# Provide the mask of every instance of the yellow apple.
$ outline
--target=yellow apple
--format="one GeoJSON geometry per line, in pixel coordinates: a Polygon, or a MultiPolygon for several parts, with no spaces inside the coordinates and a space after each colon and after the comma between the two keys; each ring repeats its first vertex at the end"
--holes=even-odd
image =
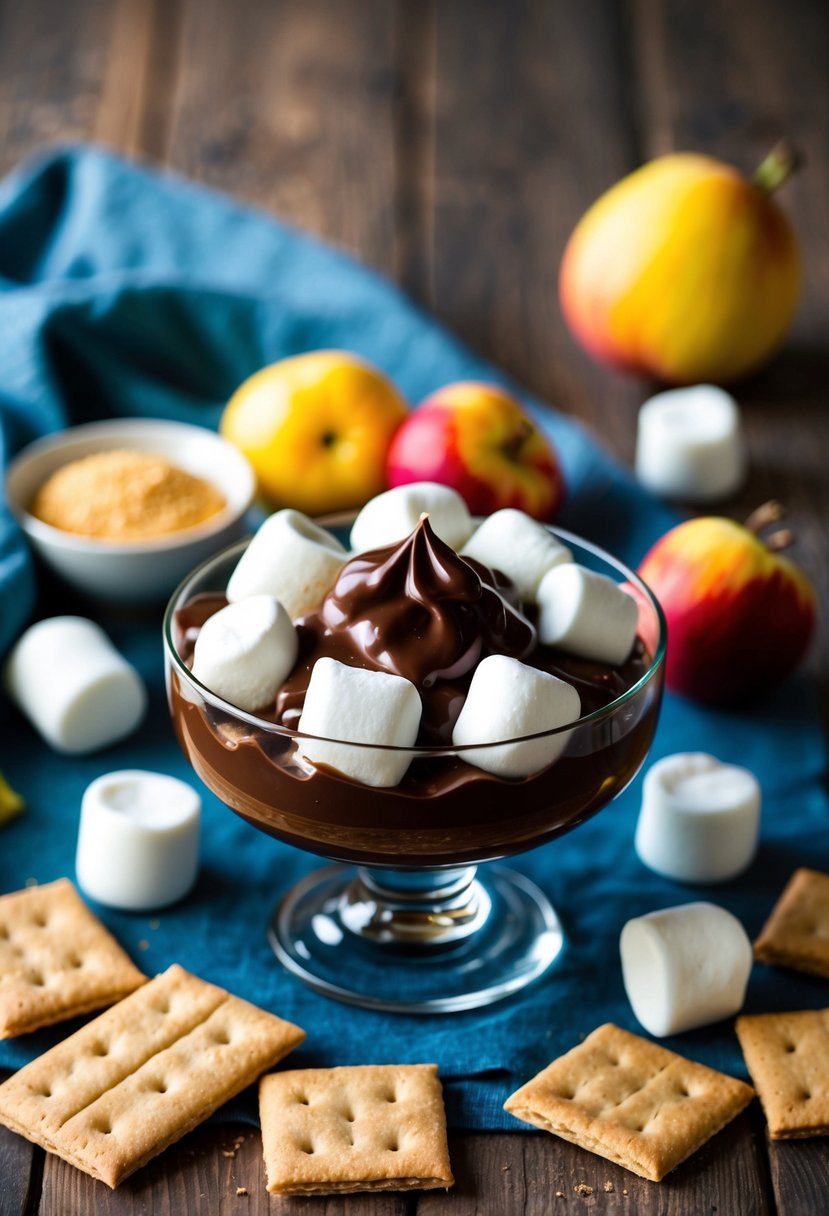
{"type": "Polygon", "coordinates": [[[255,373],[238,388],[225,407],[220,424],[221,433],[238,447],[251,462],[258,480],[260,493],[272,508],[291,507],[310,515],[356,508],[386,488],[385,469],[386,455],[394,433],[407,414],[407,406],[391,381],[370,363],[348,352],[330,350],[305,353],[276,362],[255,373]]]}
{"type": "Polygon", "coordinates": [[[791,224],[770,196],[794,164],[784,149],[776,149],[750,180],[728,165],[707,156],[679,153],[660,157],[624,178],[593,204],[576,227],[565,249],[559,283],[562,311],[573,333],[592,356],[618,367],[674,383],[723,382],[745,375],[763,362],[780,343],[790,323],[798,297],[800,263],[791,224]]]}

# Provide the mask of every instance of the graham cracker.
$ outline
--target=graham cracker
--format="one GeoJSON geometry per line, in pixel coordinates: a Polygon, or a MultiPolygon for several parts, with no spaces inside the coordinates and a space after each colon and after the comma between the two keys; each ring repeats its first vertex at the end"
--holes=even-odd
{"type": "Polygon", "coordinates": [[[801,868],[796,871],[787,884],[754,945],[755,958],[761,962],[779,965],[829,978],[829,875],[807,868],[801,868]]]}
{"type": "Polygon", "coordinates": [[[608,1023],[593,1031],[583,1042],[552,1063],[512,1095],[504,1108],[523,1121],[548,1131],[620,1165],[640,1176],[658,1182],[730,1121],[752,1100],[752,1087],[608,1023]]]}
{"type": "Polygon", "coordinates": [[[0,1122],[112,1188],[209,1116],[218,1107],[246,1087],[305,1038],[303,1030],[236,997],[174,965],[21,1070],[0,1086],[0,1122]]]}
{"type": "Polygon", "coordinates": [[[82,900],[68,878],[50,884],[35,886],[0,897],[0,1038],[13,1037],[114,1003],[144,984],[147,979],[82,900]]]}
{"type": "Polygon", "coordinates": [[[447,1188],[454,1183],[449,1160],[442,1090],[435,1065],[373,1065],[287,1071],[263,1077],[258,1088],[268,1192],[286,1195],[346,1194],[355,1192],[447,1188]]]}
{"type": "Polygon", "coordinates": [[[824,1010],[741,1016],[736,1023],[736,1030],[745,1059],[769,1126],[771,1139],[802,1138],[829,1134],[829,1008],[824,1010]]]}

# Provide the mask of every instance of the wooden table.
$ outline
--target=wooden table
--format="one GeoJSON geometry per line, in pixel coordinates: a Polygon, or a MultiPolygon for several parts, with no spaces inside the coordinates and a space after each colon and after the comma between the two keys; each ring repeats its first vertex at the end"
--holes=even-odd
{"type": "MultiPolygon", "coordinates": [[[[822,0],[628,0],[233,0],[0,0],[0,170],[48,142],[88,138],[178,169],[320,234],[396,280],[469,343],[552,403],[592,425],[622,461],[632,459],[636,410],[650,387],[596,367],[577,349],[565,328],[556,301],[557,268],[566,237],[582,211],[606,187],[644,159],[679,147],[709,152],[751,170],[781,133],[791,136],[806,155],[807,168],[781,195],[806,251],[804,300],[786,349],[766,370],[740,387],[752,464],[751,482],[727,511],[738,517],[771,495],[784,500],[798,538],[797,556],[818,583],[825,614],[829,598],[829,409],[829,229],[825,221],[829,182],[829,9],[822,0]]],[[[455,1137],[450,1148],[458,1183],[451,1194],[287,1201],[267,1198],[257,1132],[212,1125],[197,1131],[113,1193],[0,1129],[0,1212],[44,1216],[291,1212],[439,1216],[558,1212],[817,1216],[829,1212],[829,1140],[771,1146],[756,1105],[659,1187],[541,1133],[455,1137]]],[[[829,657],[825,630],[811,663],[828,705],[829,657]]]]}

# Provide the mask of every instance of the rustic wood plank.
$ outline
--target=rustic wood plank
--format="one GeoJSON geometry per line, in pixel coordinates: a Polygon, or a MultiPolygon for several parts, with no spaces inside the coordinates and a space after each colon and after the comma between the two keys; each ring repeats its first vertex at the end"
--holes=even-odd
{"type": "Polygon", "coordinates": [[[396,0],[395,41],[395,62],[397,82],[394,113],[395,133],[395,277],[413,297],[431,307],[435,299],[434,267],[434,183],[436,76],[436,55],[435,0],[396,0]]]}
{"type": "Polygon", "coordinates": [[[615,450],[627,453],[633,417],[642,395],[637,384],[591,363],[565,328],[557,300],[557,274],[564,245],[578,218],[597,195],[636,164],[638,153],[628,103],[630,84],[623,48],[621,5],[600,0],[568,5],[534,3],[529,0],[483,8],[473,0],[436,5],[433,19],[435,52],[433,181],[426,186],[434,200],[431,247],[433,293],[425,301],[466,340],[554,404],[593,423],[615,450]]]}
{"type": "Polygon", "coordinates": [[[58,0],[47,0],[37,4],[4,4],[0,9],[0,168],[5,173],[19,160],[44,144],[88,137],[93,129],[97,107],[96,98],[105,71],[114,15],[107,0],[80,0],[71,7],[58,0]]]}
{"type": "Polygon", "coordinates": [[[396,1194],[291,1199],[271,1196],[267,1193],[260,1132],[247,1125],[210,1123],[193,1132],[112,1191],[55,1157],[47,1156],[39,1216],[139,1216],[241,1216],[349,1216],[407,1216],[408,1198],[396,1194]]]}
{"type": "Polygon", "coordinates": [[[149,154],[154,150],[147,142],[144,115],[151,76],[151,62],[154,58],[154,5],[143,0],[76,0],[70,5],[61,0],[39,0],[35,3],[7,3],[0,6],[0,172],[7,172],[15,163],[49,144],[93,139],[129,154],[149,154]]]}
{"type": "MultiPolygon", "coordinates": [[[[824,68],[829,57],[829,7],[799,0],[781,5],[772,0],[736,0],[726,6],[707,0],[691,9],[679,0],[634,0],[634,36],[641,89],[642,140],[648,156],[679,148],[701,151],[726,159],[750,173],[781,134],[789,136],[805,155],[806,167],[781,189],[779,202],[793,220],[803,253],[804,273],[802,302],[784,350],[763,371],[733,389],[744,410],[751,465],[750,483],[727,511],[739,518],[763,500],[776,496],[786,504],[798,542],[792,556],[803,564],[818,586],[823,621],[829,608],[829,568],[825,560],[829,539],[829,479],[826,475],[826,455],[829,450],[829,416],[824,405],[829,367],[829,341],[825,320],[829,306],[829,240],[824,213],[829,184],[829,161],[825,119],[829,109],[829,79],[824,68]]],[[[811,667],[820,680],[829,723],[829,634],[822,630],[811,667]]]]}
{"type": "Polygon", "coordinates": [[[92,134],[94,139],[127,155],[163,157],[167,134],[166,108],[170,89],[168,49],[175,49],[177,6],[174,0],[163,6],[155,0],[120,0],[114,7],[111,35],[92,134]]]}
{"type": "Polygon", "coordinates": [[[187,0],[181,28],[180,72],[174,98],[169,158],[174,167],[275,212],[281,217],[342,246],[380,269],[391,272],[394,264],[394,161],[393,144],[394,48],[393,7],[384,0],[286,0],[278,4],[237,0],[230,16],[225,0],[187,0]]]}
{"type": "MultiPolygon", "coordinates": [[[[40,1190],[43,1153],[23,1138],[0,1126],[0,1213],[7,1213],[11,1216],[20,1216],[24,1213],[36,1210],[40,1190]]],[[[6,1070],[0,1070],[0,1081],[4,1080],[11,1074],[6,1070]]]]}
{"type": "MultiPolygon", "coordinates": [[[[748,150],[747,169],[784,125],[803,144],[812,163],[783,195],[808,248],[805,300],[790,351],[738,394],[747,407],[754,472],[744,506],[782,488],[793,507],[804,559],[814,573],[825,568],[825,533],[812,517],[829,520],[821,390],[829,369],[824,322],[829,284],[829,246],[821,212],[829,183],[825,138],[827,15],[825,7],[800,0],[686,7],[677,0],[635,0],[633,11],[641,95],[633,98],[620,3],[492,5],[424,0],[287,3],[144,0],[39,0],[0,6],[0,169],[47,141],[95,136],[123,149],[170,159],[176,167],[283,214],[398,276],[473,344],[551,400],[593,422],[620,455],[632,455],[632,420],[645,388],[591,364],[565,331],[554,296],[558,259],[571,226],[597,194],[647,154],[692,145],[731,158],[748,150]]],[[[655,1187],[545,1136],[526,1134],[453,1138],[456,1191],[406,1199],[270,1201],[264,1191],[258,1134],[251,1130],[233,1158],[233,1129],[210,1126],[193,1134],[114,1193],[49,1157],[41,1211],[55,1214],[111,1212],[395,1212],[550,1212],[557,1188],[563,1210],[662,1212],[764,1212],[762,1142],[746,1115],[667,1181],[655,1187]],[[579,1181],[594,1188],[591,1197],[574,1193],[579,1181]]],[[[770,1146],[772,1177],[781,1214],[792,1216],[822,1211],[829,1174],[825,1140],[770,1146]]],[[[0,1130],[0,1208],[33,1211],[43,1154],[0,1130]],[[7,1181],[26,1177],[26,1191],[7,1181]]]]}
{"type": "Polygon", "coordinates": [[[210,1124],[193,1132],[113,1190],[51,1155],[47,1155],[43,1178],[43,1189],[39,1216],[66,1216],[77,1213],[93,1216],[131,1216],[138,1213],[181,1215],[209,1212],[218,1216],[242,1212],[254,1216],[267,1212],[267,1194],[264,1187],[259,1135],[249,1127],[210,1124]],[[241,1187],[249,1193],[236,1195],[241,1187]],[[238,1138],[246,1137],[237,1148],[238,1138]]]}
{"type": "Polygon", "coordinates": [[[779,1216],[813,1216],[826,1210],[829,1205],[829,1139],[821,1137],[809,1140],[794,1142],[769,1141],[767,1147],[770,1161],[771,1179],[779,1216]]]}
{"type": "Polygon", "coordinates": [[[763,1188],[762,1137],[750,1115],[745,1113],[660,1184],[648,1182],[613,1164],[547,1134],[473,1135],[451,1139],[450,1148],[456,1186],[450,1193],[424,1192],[418,1200],[417,1216],[472,1216],[483,1211],[504,1216],[550,1216],[551,1212],[634,1213],[638,1216],[688,1216],[717,1211],[726,1216],[766,1216],[771,1210],[763,1188]]]}

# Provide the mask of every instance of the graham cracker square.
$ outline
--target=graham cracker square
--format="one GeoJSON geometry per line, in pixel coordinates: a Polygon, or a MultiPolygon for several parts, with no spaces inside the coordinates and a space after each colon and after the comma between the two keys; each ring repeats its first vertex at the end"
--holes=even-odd
{"type": "Polygon", "coordinates": [[[206,1119],[218,1107],[253,1082],[306,1037],[301,1029],[232,995],[174,965],[0,1084],[0,1123],[112,1187],[206,1119]]]}
{"type": "Polygon", "coordinates": [[[35,886],[0,897],[0,1038],[13,1037],[114,1003],[146,982],[146,978],[83,901],[68,878],[50,884],[35,886]]]}
{"type": "Polygon", "coordinates": [[[829,1134],[829,1008],[824,1010],[741,1016],[736,1023],[736,1030],[746,1062],[769,1126],[771,1139],[803,1138],[829,1134]]]}
{"type": "Polygon", "coordinates": [[[779,965],[829,978],[829,875],[807,868],[801,868],[794,873],[786,886],[754,945],[755,957],[761,962],[779,965]]]}
{"type": "Polygon", "coordinates": [[[314,1195],[355,1192],[447,1188],[453,1185],[447,1142],[442,1090],[435,1065],[371,1065],[289,1071],[263,1077],[258,1088],[268,1192],[286,1195],[314,1195]]]}
{"type": "Polygon", "coordinates": [[[548,1131],[620,1165],[640,1176],[658,1182],[730,1121],[752,1100],[752,1087],[607,1023],[592,1032],[583,1042],[552,1063],[512,1095],[504,1108],[523,1121],[548,1131]]]}

